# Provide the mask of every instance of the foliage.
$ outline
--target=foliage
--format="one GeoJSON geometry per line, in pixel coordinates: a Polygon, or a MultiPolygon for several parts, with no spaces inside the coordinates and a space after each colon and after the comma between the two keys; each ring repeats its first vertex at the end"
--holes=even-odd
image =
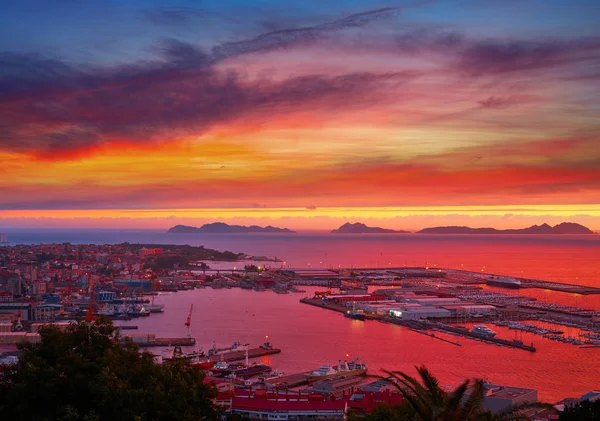
{"type": "Polygon", "coordinates": [[[245,272],[256,272],[256,273],[260,271],[258,267],[258,266],[251,264],[249,265],[245,265],[244,268],[245,272]]]}
{"type": "Polygon", "coordinates": [[[168,269],[172,269],[176,267],[184,267],[189,264],[189,260],[186,256],[178,255],[166,255],[164,256],[156,256],[153,263],[152,268],[155,270],[168,269]]]}
{"type": "Polygon", "coordinates": [[[417,379],[399,371],[384,371],[392,381],[393,386],[405,397],[406,403],[398,408],[379,408],[367,417],[366,421],[377,421],[385,419],[386,411],[392,411],[387,414],[391,419],[399,421],[507,421],[528,420],[531,419],[520,412],[529,408],[551,408],[549,404],[537,403],[529,403],[508,408],[495,415],[483,407],[486,391],[485,385],[482,379],[466,380],[455,389],[448,392],[441,388],[437,379],[424,367],[416,367],[419,378],[417,379]]]}
{"type": "Polygon", "coordinates": [[[56,327],[49,326],[41,329],[42,343],[21,345],[24,353],[17,364],[0,378],[0,419],[41,421],[52,420],[66,421],[175,420],[180,421],[217,419],[210,399],[215,391],[203,383],[203,373],[190,367],[183,362],[171,365],[155,365],[152,354],[139,352],[137,346],[132,343],[121,344],[110,321],[101,319],[91,324],[84,322],[72,323],[64,333],[56,327]]]}
{"type": "Polygon", "coordinates": [[[559,418],[559,421],[600,421],[600,400],[597,400],[592,403],[588,399],[573,405],[566,406],[563,413],[562,412],[559,418]]]}

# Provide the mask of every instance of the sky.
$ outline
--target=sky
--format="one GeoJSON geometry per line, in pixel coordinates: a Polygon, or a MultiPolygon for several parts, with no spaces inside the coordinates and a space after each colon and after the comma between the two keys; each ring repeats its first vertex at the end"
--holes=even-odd
{"type": "Polygon", "coordinates": [[[287,0],[219,1],[3,0],[0,6],[0,227],[62,227],[165,228],[177,223],[198,224],[215,221],[270,224],[303,229],[333,229],[342,222],[366,222],[399,230],[451,224],[519,228],[533,223],[575,221],[600,231],[600,29],[598,0],[405,0],[391,1],[287,0]]]}

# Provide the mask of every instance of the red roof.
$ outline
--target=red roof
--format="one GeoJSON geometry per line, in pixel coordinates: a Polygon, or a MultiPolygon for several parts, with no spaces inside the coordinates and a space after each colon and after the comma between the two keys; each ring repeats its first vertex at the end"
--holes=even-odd
{"type": "Polygon", "coordinates": [[[300,401],[296,400],[284,401],[277,401],[259,397],[249,398],[233,397],[231,409],[253,411],[302,411],[345,411],[346,407],[346,400],[320,401],[300,401]]]}

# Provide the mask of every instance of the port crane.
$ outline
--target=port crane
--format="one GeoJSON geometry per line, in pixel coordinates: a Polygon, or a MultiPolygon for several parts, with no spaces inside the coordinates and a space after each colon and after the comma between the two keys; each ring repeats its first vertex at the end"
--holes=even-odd
{"type": "Polygon", "coordinates": [[[191,304],[189,313],[186,320],[185,324],[186,328],[186,336],[191,338],[191,329],[190,331],[192,313],[193,309],[193,304],[191,304]]]}

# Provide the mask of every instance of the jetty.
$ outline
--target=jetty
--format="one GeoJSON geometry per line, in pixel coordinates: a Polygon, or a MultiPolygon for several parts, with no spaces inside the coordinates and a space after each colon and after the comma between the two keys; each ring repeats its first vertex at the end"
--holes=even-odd
{"type": "MultiPolygon", "coordinates": [[[[239,350],[237,351],[231,351],[218,354],[210,356],[209,359],[214,362],[221,361],[230,362],[244,360],[246,357],[246,350],[239,350]]],[[[270,347],[264,347],[260,346],[262,347],[252,348],[247,350],[248,358],[257,358],[262,356],[276,354],[281,353],[281,349],[274,348],[270,347]]]]}

